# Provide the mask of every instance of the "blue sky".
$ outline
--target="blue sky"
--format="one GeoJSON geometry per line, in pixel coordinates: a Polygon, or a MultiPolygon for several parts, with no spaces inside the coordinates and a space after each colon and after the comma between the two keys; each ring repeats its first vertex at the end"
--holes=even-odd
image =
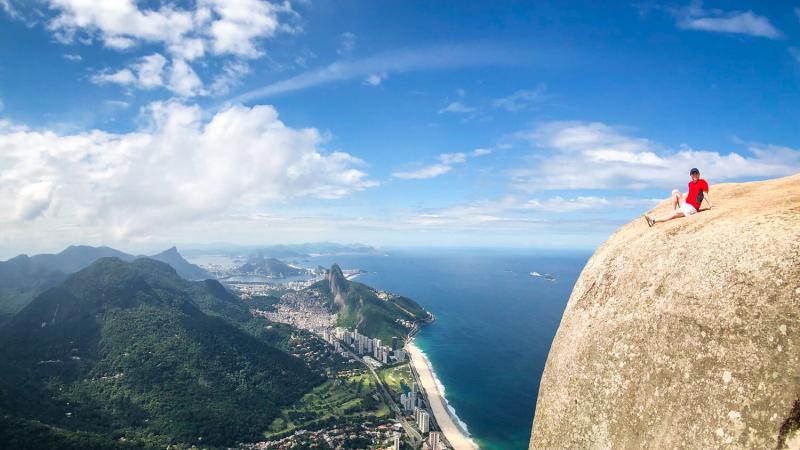
{"type": "Polygon", "coordinates": [[[712,183],[770,178],[800,171],[800,143],[796,129],[800,115],[800,2],[537,2],[323,1],[267,2],[262,0],[163,2],[154,1],[0,0],[0,256],[54,250],[71,243],[105,244],[133,250],[214,242],[249,244],[326,240],[355,241],[384,246],[494,246],[590,248],[602,242],[615,228],[645,211],[675,187],[685,188],[688,169],[696,165],[712,183]]]}

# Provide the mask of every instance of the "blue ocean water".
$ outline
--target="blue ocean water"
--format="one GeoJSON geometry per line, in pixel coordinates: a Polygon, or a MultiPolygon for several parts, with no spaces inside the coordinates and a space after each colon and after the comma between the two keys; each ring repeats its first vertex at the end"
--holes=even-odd
{"type": "Polygon", "coordinates": [[[327,266],[336,261],[344,268],[357,268],[367,270],[356,279],[376,288],[411,297],[437,316],[436,322],[422,329],[415,341],[429,358],[439,379],[444,386],[447,399],[474,439],[485,450],[527,450],[539,383],[549,349],[573,286],[589,256],[589,252],[570,252],[468,249],[398,249],[388,251],[386,255],[354,255],[313,258],[311,263],[327,266]],[[554,275],[555,281],[529,275],[533,271],[554,275]]]}

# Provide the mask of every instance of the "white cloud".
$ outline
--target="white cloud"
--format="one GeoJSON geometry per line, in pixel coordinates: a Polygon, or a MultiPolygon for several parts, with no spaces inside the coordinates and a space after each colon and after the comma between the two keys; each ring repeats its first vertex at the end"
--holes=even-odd
{"type": "Polygon", "coordinates": [[[541,84],[533,89],[519,90],[506,97],[495,99],[491,104],[496,108],[498,108],[513,112],[528,108],[535,104],[539,103],[545,99],[546,97],[545,93],[546,89],[545,85],[541,84]]]}
{"type": "Polygon", "coordinates": [[[364,84],[372,86],[378,86],[387,78],[387,74],[385,73],[377,73],[368,75],[364,80],[364,84]]]}
{"type": "Polygon", "coordinates": [[[452,164],[462,163],[466,162],[467,156],[464,152],[458,152],[456,153],[444,153],[439,155],[439,159],[443,164],[454,165],[452,164]]]}
{"type": "Polygon", "coordinates": [[[451,102],[443,108],[439,110],[439,114],[448,113],[458,113],[456,114],[471,113],[477,110],[476,108],[467,105],[460,101],[451,102]]]}
{"type": "MultiPolygon", "coordinates": [[[[47,0],[54,15],[47,20],[47,27],[60,42],[67,44],[78,42],[87,44],[99,39],[108,49],[125,50],[144,44],[161,46],[171,62],[170,82],[166,86],[180,95],[187,96],[211,93],[225,93],[236,82],[235,75],[242,74],[239,60],[261,57],[264,53],[260,42],[281,32],[295,32],[296,28],[289,23],[296,15],[288,1],[274,2],[263,0],[199,0],[191,2],[191,7],[181,7],[169,1],[149,2],[147,6],[134,0],[99,1],[71,0],[47,0]],[[208,55],[235,58],[233,63],[227,62],[222,67],[222,73],[214,75],[210,90],[202,89],[203,83],[189,64],[208,55]]],[[[166,58],[149,78],[136,67],[141,61],[120,69],[106,69],[92,77],[94,83],[113,83],[142,90],[164,85],[160,71],[166,65],[166,58]]],[[[78,61],[79,55],[67,54],[65,58],[78,61]]],[[[164,58],[159,52],[150,57],[164,58]]]]}
{"type": "Polygon", "coordinates": [[[280,15],[294,15],[289,2],[273,3],[262,0],[240,0],[236,1],[212,0],[198,0],[192,9],[182,9],[169,2],[163,2],[157,7],[141,10],[139,4],[133,0],[90,2],[82,0],[49,0],[49,6],[58,13],[50,20],[48,27],[62,42],[69,43],[74,42],[79,34],[100,40],[108,47],[115,49],[124,49],[143,43],[160,43],[173,55],[188,61],[203,56],[207,46],[214,53],[250,58],[258,57],[262,53],[257,44],[258,39],[272,36],[281,30],[291,31],[292,27],[281,23],[280,15]]]}
{"type": "Polygon", "coordinates": [[[102,71],[92,76],[91,81],[96,84],[101,84],[112,83],[124,86],[131,86],[143,89],[152,89],[158,87],[163,86],[163,73],[167,60],[160,54],[156,53],[151,55],[142,57],[128,67],[114,72],[102,71]]]}
{"type": "Polygon", "coordinates": [[[63,55],[64,59],[75,62],[78,62],[82,60],[82,58],[79,54],[67,53],[63,55]]]}
{"type": "Polygon", "coordinates": [[[426,166],[415,170],[395,172],[391,175],[395,178],[404,179],[430,179],[449,172],[452,168],[451,166],[444,164],[433,164],[435,165],[426,166]]]}
{"type": "Polygon", "coordinates": [[[356,45],[356,35],[351,32],[343,32],[340,37],[340,44],[338,48],[337,47],[337,52],[339,55],[348,56],[352,53],[356,45]]]}
{"type": "Polygon", "coordinates": [[[375,73],[388,74],[418,70],[431,70],[464,67],[475,67],[490,64],[517,64],[529,58],[529,54],[505,48],[485,45],[448,45],[386,52],[358,60],[340,60],[322,68],[312,70],[284,80],[276,82],[248,92],[234,98],[233,102],[245,102],[318,86],[338,81],[363,78],[375,73]]]}
{"type": "Polygon", "coordinates": [[[13,217],[18,220],[29,220],[34,219],[43,213],[50,205],[52,197],[53,184],[48,181],[43,181],[28,184],[20,188],[17,194],[13,217]]]}
{"type": "Polygon", "coordinates": [[[528,141],[538,149],[530,158],[530,167],[512,171],[513,182],[517,187],[529,191],[548,189],[629,189],[683,187],[690,167],[699,167],[704,177],[713,182],[746,178],[761,178],[787,175],[800,171],[800,150],[750,143],[748,149],[752,156],[731,152],[727,154],[706,150],[696,150],[686,146],[674,152],[648,139],[631,136],[616,128],[599,122],[549,122],[517,134],[518,138],[528,141]]]}
{"type": "Polygon", "coordinates": [[[146,127],[129,133],[117,134],[96,130],[75,134],[61,134],[48,130],[36,130],[0,121],[0,222],[5,245],[16,239],[32,239],[57,232],[64,233],[63,239],[78,241],[89,235],[113,238],[143,238],[157,230],[219,218],[234,211],[255,211],[267,204],[284,202],[298,197],[339,198],[375,185],[359,167],[364,163],[345,152],[323,152],[324,138],[315,128],[293,129],[283,124],[272,106],[232,106],[205,120],[199,107],[173,102],[157,102],[142,111],[148,123],[146,127]]]}
{"type": "Polygon", "coordinates": [[[262,55],[262,51],[256,45],[257,39],[273,36],[277,32],[281,30],[292,32],[294,28],[282,24],[279,20],[280,14],[293,14],[289,1],[276,3],[260,0],[240,0],[236,1],[222,0],[205,0],[200,2],[200,11],[204,7],[211,11],[210,28],[209,32],[212,37],[212,49],[215,54],[229,54],[249,58],[254,58],[262,55]]]}
{"type": "Polygon", "coordinates": [[[188,63],[180,59],[175,59],[172,64],[168,86],[170,90],[181,96],[186,97],[203,94],[205,92],[203,88],[203,83],[188,63]]]}
{"type": "Polygon", "coordinates": [[[480,157],[492,152],[487,149],[476,149],[469,153],[462,152],[448,153],[443,153],[438,156],[439,163],[423,166],[417,169],[395,172],[391,175],[395,178],[404,179],[430,179],[447,173],[451,171],[454,165],[466,163],[469,157],[480,157]]]}
{"type": "Polygon", "coordinates": [[[92,76],[91,81],[96,84],[101,84],[112,83],[125,86],[135,84],[137,80],[137,78],[131,70],[126,68],[127,69],[122,69],[115,72],[110,72],[104,71],[92,76]]]}
{"type": "Polygon", "coordinates": [[[223,95],[229,93],[232,88],[236,86],[241,82],[242,78],[251,73],[251,69],[249,65],[241,61],[225,62],[220,74],[215,78],[209,87],[212,93],[219,95],[223,95]]]}
{"type": "Polygon", "coordinates": [[[706,10],[702,8],[702,4],[698,2],[676,12],[679,28],[686,29],[716,32],[720,33],[741,34],[772,39],[780,39],[783,35],[766,17],[757,15],[751,11],[724,11],[716,9],[706,10]]]}

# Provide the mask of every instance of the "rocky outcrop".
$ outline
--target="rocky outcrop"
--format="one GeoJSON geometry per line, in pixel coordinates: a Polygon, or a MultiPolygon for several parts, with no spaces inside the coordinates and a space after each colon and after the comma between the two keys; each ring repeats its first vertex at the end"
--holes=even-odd
{"type": "MultiPolygon", "coordinates": [[[[800,448],[800,174],[770,181],[710,186],[715,209],[648,228],[644,219],[638,218],[617,231],[591,257],[574,288],[548,356],[538,396],[530,448],[800,448]]],[[[658,215],[671,207],[666,200],[654,210],[658,215]]]]}
{"type": "Polygon", "coordinates": [[[330,290],[333,296],[335,304],[339,306],[343,311],[346,307],[345,299],[348,289],[348,282],[341,269],[338,264],[333,264],[329,272],[327,273],[326,278],[329,284],[330,290]]]}

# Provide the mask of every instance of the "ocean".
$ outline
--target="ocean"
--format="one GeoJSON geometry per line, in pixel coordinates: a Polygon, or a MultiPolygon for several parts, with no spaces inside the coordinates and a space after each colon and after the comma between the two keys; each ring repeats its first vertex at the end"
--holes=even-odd
{"type": "Polygon", "coordinates": [[[437,320],[420,331],[415,341],[430,360],[450,405],[482,450],[525,450],[528,446],[539,383],[549,349],[573,286],[591,253],[574,251],[499,250],[473,249],[390,249],[383,255],[324,256],[312,258],[309,263],[328,267],[335,261],[345,269],[356,268],[368,271],[355,279],[368,285],[412,298],[436,315],[437,320]],[[531,276],[535,271],[542,276],[531,276]]]}

